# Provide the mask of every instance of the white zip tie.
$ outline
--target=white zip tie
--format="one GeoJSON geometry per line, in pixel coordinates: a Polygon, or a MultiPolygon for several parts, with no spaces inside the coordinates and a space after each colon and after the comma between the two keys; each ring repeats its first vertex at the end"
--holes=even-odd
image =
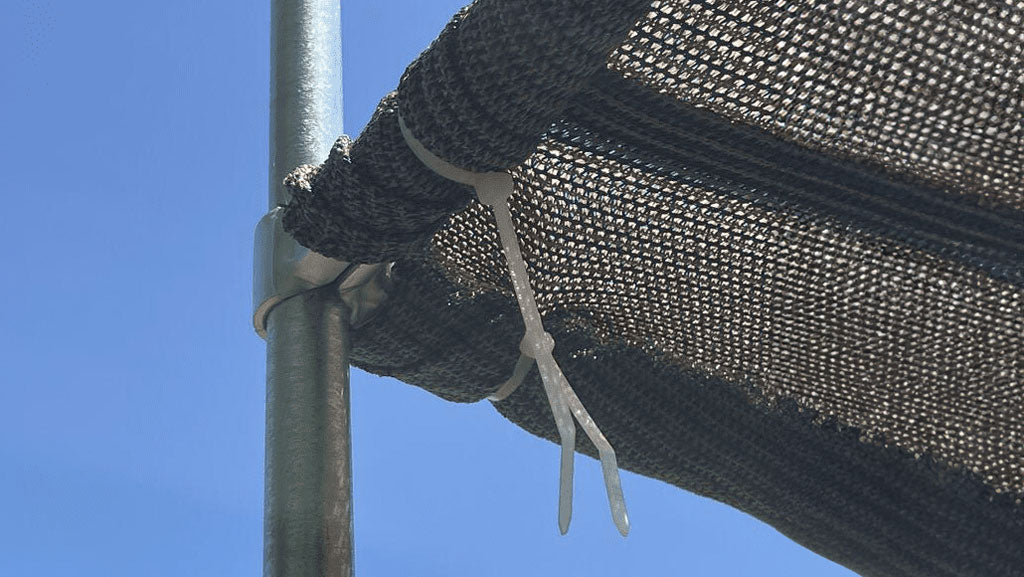
{"type": "Polygon", "coordinates": [[[514,191],[514,180],[509,172],[494,172],[476,173],[453,166],[427,150],[411,133],[399,114],[398,122],[404,138],[413,153],[429,168],[445,178],[474,187],[479,201],[490,208],[495,218],[502,246],[509,268],[509,274],[527,332],[520,344],[521,355],[510,379],[488,398],[493,401],[500,401],[512,393],[523,381],[535,361],[541,376],[545,392],[554,417],[561,444],[560,482],[558,522],[562,534],[567,533],[572,513],[573,475],[576,430],[573,417],[598,450],[613,522],[624,537],[629,533],[629,523],[614,450],[584,407],[560,369],[552,354],[555,344],[551,335],[545,331],[529,280],[527,268],[520,249],[507,201],[514,191]]]}
{"type": "Polygon", "coordinates": [[[502,401],[518,389],[534,365],[535,361],[533,357],[522,351],[528,346],[525,339],[520,343],[521,354],[514,368],[512,376],[492,394],[487,397],[487,400],[494,402],[502,401]]]}

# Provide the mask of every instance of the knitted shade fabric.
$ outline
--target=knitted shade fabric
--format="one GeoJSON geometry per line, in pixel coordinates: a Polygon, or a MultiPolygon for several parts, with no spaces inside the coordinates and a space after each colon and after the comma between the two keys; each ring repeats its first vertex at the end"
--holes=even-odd
{"type": "MultiPolygon", "coordinates": [[[[353,262],[394,262],[388,301],[354,336],[353,363],[367,371],[395,377],[455,402],[478,402],[500,386],[515,364],[523,331],[492,218],[468,188],[437,176],[413,155],[399,131],[398,112],[419,141],[444,160],[469,170],[510,170],[517,185],[510,207],[544,321],[558,343],[553,354],[626,468],[727,503],[765,521],[804,545],[867,576],[1004,576],[1024,575],[1024,3],[815,0],[585,0],[513,1],[481,0],[461,12],[411,67],[356,142],[342,138],[323,165],[293,172],[286,227],[300,242],[325,255],[353,262]]],[[[503,415],[537,436],[558,437],[537,372],[506,400],[494,404],[503,415]]],[[[581,434],[581,452],[595,454],[581,434]]]]}

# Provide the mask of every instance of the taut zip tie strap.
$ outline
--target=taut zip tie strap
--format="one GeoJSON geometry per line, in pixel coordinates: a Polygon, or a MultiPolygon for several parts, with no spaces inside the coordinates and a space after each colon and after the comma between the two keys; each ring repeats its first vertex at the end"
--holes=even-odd
{"type": "Polygon", "coordinates": [[[575,446],[575,419],[598,450],[613,521],[623,537],[629,533],[629,523],[614,450],[584,407],[560,369],[552,354],[555,344],[551,335],[544,330],[508,206],[508,200],[514,190],[514,181],[508,172],[475,173],[455,167],[427,150],[412,134],[399,115],[399,124],[406,142],[412,151],[426,166],[447,179],[473,186],[480,202],[490,207],[497,223],[500,240],[509,268],[509,274],[527,332],[520,344],[521,356],[510,379],[489,397],[492,401],[502,400],[514,391],[525,378],[535,359],[559,434],[561,443],[560,489],[559,496],[559,527],[562,534],[567,532],[572,515],[573,465],[575,446]]]}

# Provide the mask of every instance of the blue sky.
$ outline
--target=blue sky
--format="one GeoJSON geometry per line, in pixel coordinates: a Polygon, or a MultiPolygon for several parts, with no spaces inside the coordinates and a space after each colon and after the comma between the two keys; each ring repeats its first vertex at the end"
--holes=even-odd
{"type": "MultiPolygon", "coordinates": [[[[5,258],[0,274],[0,576],[249,576],[261,573],[263,474],[264,344],[250,329],[251,234],[266,205],[269,1],[98,2],[12,0],[0,20],[0,189],[5,210],[0,235],[5,258]]],[[[408,385],[356,371],[352,377],[357,574],[370,576],[673,575],[841,576],[853,574],[796,545],[746,514],[628,472],[622,477],[634,532],[623,540],[610,521],[597,462],[578,458],[575,517],[569,536],[559,536],[556,525],[557,447],[518,430],[486,404],[451,405],[408,385]]],[[[395,86],[403,69],[460,7],[461,1],[351,0],[343,6],[346,131],[357,135],[381,96],[395,86]]]]}

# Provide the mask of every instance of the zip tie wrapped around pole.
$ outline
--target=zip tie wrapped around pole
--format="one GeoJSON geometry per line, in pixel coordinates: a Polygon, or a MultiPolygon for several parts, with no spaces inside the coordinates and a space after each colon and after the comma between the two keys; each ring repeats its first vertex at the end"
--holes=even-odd
{"type": "Polygon", "coordinates": [[[562,534],[567,532],[572,515],[573,465],[575,446],[575,419],[598,450],[613,521],[623,537],[629,533],[629,523],[614,450],[585,408],[563,374],[552,354],[555,345],[553,337],[545,331],[529,280],[527,268],[520,249],[507,201],[514,190],[514,180],[509,172],[492,172],[476,173],[455,167],[427,150],[411,133],[400,115],[398,119],[404,139],[414,154],[429,168],[445,178],[474,187],[479,201],[490,208],[495,218],[501,243],[509,268],[509,274],[527,332],[520,345],[521,355],[511,378],[489,398],[493,401],[504,399],[518,387],[529,371],[531,358],[536,362],[560,438],[561,453],[558,525],[562,534]]]}

